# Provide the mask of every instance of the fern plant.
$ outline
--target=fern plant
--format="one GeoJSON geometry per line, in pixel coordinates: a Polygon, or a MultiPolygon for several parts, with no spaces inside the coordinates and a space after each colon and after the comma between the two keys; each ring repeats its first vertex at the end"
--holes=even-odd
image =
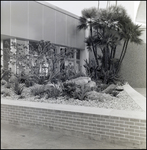
{"type": "Polygon", "coordinates": [[[60,96],[60,90],[56,87],[48,89],[45,93],[46,93],[46,98],[56,98],[60,96]]]}
{"type": "Polygon", "coordinates": [[[83,86],[78,86],[75,91],[74,91],[72,95],[73,95],[73,97],[80,100],[84,100],[86,96],[86,93],[92,90],[91,89],[90,87],[86,87],[85,85],[81,85],[83,86]]]}
{"type": "Polygon", "coordinates": [[[36,96],[39,95],[39,96],[44,95],[45,89],[45,85],[41,85],[38,84],[34,85],[32,88],[31,86],[31,91],[32,95],[36,96]]]}
{"type": "Polygon", "coordinates": [[[17,81],[15,84],[14,82],[14,91],[17,95],[21,95],[22,94],[23,88],[24,85],[21,86],[17,81]]]}
{"type": "Polygon", "coordinates": [[[63,92],[63,96],[66,95],[69,97],[72,97],[73,93],[74,91],[75,93],[76,88],[76,84],[74,83],[65,83],[67,82],[63,83],[63,87],[62,92],[63,92]]]}

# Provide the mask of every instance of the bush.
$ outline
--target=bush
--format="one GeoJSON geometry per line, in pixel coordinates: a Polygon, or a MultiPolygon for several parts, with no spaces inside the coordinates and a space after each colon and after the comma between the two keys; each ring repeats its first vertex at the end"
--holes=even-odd
{"type": "Polygon", "coordinates": [[[90,87],[85,87],[87,86],[84,85],[76,87],[76,89],[73,93],[73,97],[80,100],[84,100],[86,96],[86,93],[92,90],[91,89],[90,87]]]}
{"type": "Polygon", "coordinates": [[[6,85],[7,83],[8,82],[2,79],[1,81],[1,85],[6,85]]]}
{"type": "Polygon", "coordinates": [[[63,83],[63,90],[62,88],[63,96],[65,96],[66,95],[70,97],[73,97],[73,92],[75,92],[76,88],[77,87],[75,83],[65,83],[67,82],[63,83]]]}
{"type": "Polygon", "coordinates": [[[23,74],[17,75],[18,81],[20,83],[24,83],[26,87],[29,87],[34,85],[34,83],[38,83],[39,81],[39,77],[38,76],[26,74],[22,73],[23,74]]]}
{"type": "Polygon", "coordinates": [[[49,89],[48,89],[45,91],[46,95],[46,99],[49,98],[54,97],[52,98],[56,98],[60,96],[61,94],[60,90],[56,87],[54,87],[49,89]]]}
{"type": "Polygon", "coordinates": [[[9,92],[5,92],[3,96],[5,97],[10,96],[10,93],[9,92]]]}
{"type": "Polygon", "coordinates": [[[5,85],[6,88],[10,89],[11,87],[11,85],[8,81],[5,85]]]}
{"type": "Polygon", "coordinates": [[[10,91],[7,89],[3,89],[5,90],[1,90],[1,95],[5,96],[3,97],[10,96],[10,91]]]}
{"type": "Polygon", "coordinates": [[[24,85],[21,86],[17,81],[15,84],[14,82],[14,91],[17,95],[21,95],[22,94],[23,88],[24,85]]]}
{"type": "Polygon", "coordinates": [[[2,69],[1,67],[1,80],[4,79],[7,81],[8,81],[11,75],[11,71],[6,69],[2,69]]]}
{"type": "Polygon", "coordinates": [[[34,85],[31,89],[31,91],[32,95],[36,96],[39,95],[40,96],[44,94],[45,90],[45,85],[41,85],[38,84],[34,85]]]}

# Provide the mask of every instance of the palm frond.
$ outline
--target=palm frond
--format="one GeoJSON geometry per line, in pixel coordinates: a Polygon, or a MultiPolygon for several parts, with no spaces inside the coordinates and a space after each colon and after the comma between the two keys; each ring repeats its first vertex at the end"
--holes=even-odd
{"type": "Polygon", "coordinates": [[[88,18],[92,19],[90,18],[95,18],[97,15],[97,11],[96,7],[92,7],[92,8],[83,9],[81,13],[82,13],[82,16],[88,19],[88,18]]]}

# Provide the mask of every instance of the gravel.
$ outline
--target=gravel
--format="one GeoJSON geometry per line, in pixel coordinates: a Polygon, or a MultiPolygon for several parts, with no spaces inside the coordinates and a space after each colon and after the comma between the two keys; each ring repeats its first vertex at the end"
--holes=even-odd
{"type": "Polygon", "coordinates": [[[40,98],[37,96],[32,96],[30,93],[30,89],[25,87],[23,91],[22,95],[24,98],[22,97],[22,98],[14,93],[11,89],[7,89],[2,86],[1,91],[3,91],[3,90],[8,92],[10,96],[4,96],[4,94],[0,94],[7,99],[22,101],[40,102],[43,103],[59,104],[72,105],[84,106],[91,107],[103,108],[110,109],[122,110],[137,111],[143,112],[144,110],[128,95],[126,91],[123,91],[118,94],[117,97],[114,97],[104,93],[104,96],[107,98],[102,101],[104,102],[101,102],[97,100],[80,100],[72,98],[63,97],[53,98],[46,99],[44,98],[40,98]]]}

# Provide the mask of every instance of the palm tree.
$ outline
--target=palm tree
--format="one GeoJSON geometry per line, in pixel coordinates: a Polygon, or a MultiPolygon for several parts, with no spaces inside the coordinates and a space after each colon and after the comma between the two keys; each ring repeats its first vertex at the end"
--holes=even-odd
{"type": "MultiPolygon", "coordinates": [[[[115,53],[117,49],[117,45],[123,40],[124,41],[122,49],[116,71],[116,73],[118,73],[120,69],[120,67],[126,53],[128,44],[129,42],[133,42],[137,44],[141,44],[142,40],[138,37],[141,35],[142,30],[139,29],[140,26],[134,24],[131,19],[128,15],[125,9],[121,6],[111,6],[107,9],[102,9],[100,10],[97,18],[93,24],[94,29],[98,31],[96,36],[100,38],[100,34],[102,38],[101,43],[106,44],[105,42],[102,42],[104,40],[108,42],[109,39],[109,44],[111,44],[112,45],[111,50],[111,58],[115,59],[115,53]],[[113,28],[114,28],[113,33],[111,33],[112,29],[113,28]],[[108,36],[103,36],[106,34],[108,36]],[[108,26],[111,27],[108,29],[108,26]],[[104,23],[107,22],[106,24],[104,23]]],[[[99,41],[98,46],[101,46],[100,42],[99,41]]]]}
{"type": "Polygon", "coordinates": [[[95,60],[98,66],[99,66],[99,63],[97,57],[97,52],[95,47],[93,43],[93,36],[92,38],[93,34],[93,24],[95,17],[96,19],[97,13],[97,9],[94,7],[87,9],[83,9],[81,13],[82,13],[82,18],[81,16],[79,20],[80,24],[76,27],[80,30],[84,29],[85,30],[89,28],[90,34],[88,40],[90,37],[91,41],[89,47],[93,47],[92,48],[95,58],[95,60]]]}
{"type": "Polygon", "coordinates": [[[121,6],[118,6],[114,5],[116,6],[111,6],[107,9],[100,9],[97,14],[95,9],[84,9],[82,12],[83,17],[80,17],[80,25],[77,27],[80,29],[87,29],[88,26],[90,30],[90,35],[86,40],[87,45],[90,50],[91,46],[94,54],[94,55],[98,68],[98,75],[102,77],[104,82],[108,83],[110,78],[111,78],[118,75],[119,70],[126,53],[128,44],[129,42],[133,42],[137,44],[141,44],[142,40],[138,37],[140,36],[142,31],[139,28],[140,26],[134,24],[131,19],[128,15],[125,9],[121,6]],[[123,41],[124,42],[120,54],[120,58],[118,59],[115,58],[115,54],[117,49],[117,46],[120,45],[121,41],[123,41]],[[99,56],[97,50],[98,46],[102,52],[102,56],[99,56]],[[97,60],[100,60],[101,64],[101,66],[99,65],[99,61],[97,60]]]}

